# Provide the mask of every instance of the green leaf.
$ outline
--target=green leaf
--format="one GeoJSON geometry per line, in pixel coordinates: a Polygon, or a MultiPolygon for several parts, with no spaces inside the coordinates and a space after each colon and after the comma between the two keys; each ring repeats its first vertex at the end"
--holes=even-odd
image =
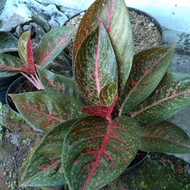
{"type": "Polygon", "coordinates": [[[71,96],[77,99],[81,99],[80,93],[77,87],[75,82],[69,78],[63,76],[63,75],[52,73],[54,72],[49,71],[46,69],[39,66],[37,66],[37,70],[41,81],[46,91],[51,91],[60,92],[71,96]]]}
{"type": "Polygon", "coordinates": [[[151,125],[158,123],[170,117],[179,111],[189,106],[190,104],[190,75],[185,73],[167,73],[164,77],[161,82],[152,94],[140,104],[133,108],[131,112],[131,116],[136,118],[142,126],[151,125]]]}
{"type": "Polygon", "coordinates": [[[83,115],[81,110],[83,106],[83,104],[79,102],[79,101],[72,97],[58,92],[52,92],[39,91],[37,92],[30,92],[19,94],[11,94],[10,96],[13,100],[18,110],[23,116],[25,118],[36,127],[44,131],[48,131],[52,128],[57,124],[64,122],[67,120],[82,117],[83,115]]]}
{"type": "Polygon", "coordinates": [[[0,31],[0,53],[11,52],[17,51],[18,49],[18,42],[17,38],[12,35],[12,34],[8,32],[0,31]]]}
{"type": "Polygon", "coordinates": [[[37,47],[36,52],[36,64],[41,66],[45,67],[52,62],[59,53],[64,49],[71,39],[74,33],[75,29],[76,28],[68,26],[64,26],[62,27],[58,27],[51,30],[43,36],[42,40],[40,42],[37,47]]]}
{"type": "Polygon", "coordinates": [[[118,92],[117,83],[111,83],[106,85],[105,85],[101,91],[100,93],[100,97],[101,105],[111,106],[114,100],[117,95],[118,92]]]}
{"type": "Polygon", "coordinates": [[[68,133],[66,137],[65,141],[63,145],[63,156],[62,154],[63,168],[66,179],[70,189],[75,190],[81,189],[82,190],[87,190],[98,189],[104,186],[109,183],[121,174],[127,167],[133,159],[138,151],[140,140],[140,128],[138,122],[132,118],[125,116],[119,117],[112,121],[109,121],[103,118],[99,117],[94,117],[90,116],[82,119],[74,125],[68,133]]]}
{"type": "Polygon", "coordinates": [[[101,105],[100,98],[99,98],[101,90],[108,84],[113,82],[117,82],[117,66],[114,52],[108,36],[102,23],[101,22],[99,26],[85,38],[79,51],[76,58],[75,68],[75,72],[76,82],[81,93],[87,102],[91,105],[101,105]]]}
{"type": "Polygon", "coordinates": [[[125,114],[131,110],[134,107],[141,102],[150,95],[160,82],[163,77],[165,74],[171,62],[174,51],[173,47],[160,46],[162,47],[157,47],[146,50],[134,56],[133,64],[131,72],[123,93],[119,101],[120,103],[120,110],[125,114]]]}
{"type": "Polygon", "coordinates": [[[147,127],[142,127],[142,131],[141,140],[140,150],[150,152],[162,152],[180,154],[189,154],[190,152],[190,138],[187,133],[178,126],[171,123],[167,121],[164,121],[160,123],[152,126],[147,127]]]}
{"type": "Polygon", "coordinates": [[[131,26],[127,8],[124,0],[102,0],[100,1],[95,1],[86,12],[82,19],[77,32],[74,45],[73,53],[74,67],[77,63],[75,62],[80,47],[85,38],[97,27],[100,22],[102,22],[108,34],[113,47],[114,51],[116,55],[118,67],[119,87],[119,94],[121,94],[123,90],[129,75],[131,69],[133,56],[133,42],[131,26]]]}
{"type": "Polygon", "coordinates": [[[58,125],[51,130],[45,135],[41,141],[33,151],[29,158],[29,160],[22,179],[22,183],[21,186],[55,186],[62,185],[66,183],[64,176],[64,174],[61,168],[62,145],[66,135],[71,126],[78,120],[74,119],[58,125]]]}
{"type": "Polygon", "coordinates": [[[21,72],[25,70],[25,67],[23,67],[23,64],[21,60],[15,56],[10,55],[6,54],[0,54],[0,78],[2,77],[6,77],[14,75],[21,72]]]}
{"type": "Polygon", "coordinates": [[[19,39],[18,42],[18,52],[21,59],[23,63],[23,67],[25,67],[25,68],[24,72],[28,73],[32,75],[35,75],[36,73],[34,63],[33,56],[32,43],[30,35],[31,35],[30,32],[31,31],[27,31],[23,33],[22,34],[19,39]]]}

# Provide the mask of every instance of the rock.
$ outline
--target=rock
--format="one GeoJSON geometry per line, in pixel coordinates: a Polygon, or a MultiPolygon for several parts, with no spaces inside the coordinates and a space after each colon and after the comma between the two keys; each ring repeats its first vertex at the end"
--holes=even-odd
{"type": "Polygon", "coordinates": [[[0,31],[9,31],[19,25],[29,21],[32,20],[39,24],[44,28],[46,32],[50,30],[50,29],[58,26],[62,26],[66,21],[66,20],[82,10],[86,10],[94,1],[95,0],[82,0],[78,4],[78,0],[74,0],[70,1],[66,0],[38,0],[29,1],[21,0],[17,1],[7,0],[7,2],[0,18],[2,20],[0,28],[0,31]]]}
{"type": "Polygon", "coordinates": [[[14,0],[14,4],[12,0],[7,0],[7,2],[0,18],[2,20],[2,24],[0,30],[1,31],[9,31],[13,28],[21,24],[30,20],[31,19],[31,15],[29,10],[27,9],[25,4],[20,2],[19,3],[15,1],[14,0]]]}

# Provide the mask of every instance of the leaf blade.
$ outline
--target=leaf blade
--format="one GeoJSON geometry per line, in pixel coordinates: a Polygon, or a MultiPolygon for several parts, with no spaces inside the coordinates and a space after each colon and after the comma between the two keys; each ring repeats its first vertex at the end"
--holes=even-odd
{"type": "Polygon", "coordinates": [[[140,104],[135,107],[131,110],[131,116],[136,118],[142,126],[151,125],[158,123],[170,117],[179,111],[185,108],[190,105],[190,79],[189,74],[181,73],[167,73],[162,80],[158,86],[152,94],[140,104]]]}
{"type": "Polygon", "coordinates": [[[48,131],[52,128],[57,124],[64,122],[67,120],[72,119],[79,117],[82,117],[83,115],[81,111],[83,104],[77,100],[72,97],[58,92],[53,92],[39,91],[37,92],[30,92],[19,94],[11,94],[10,96],[13,100],[16,106],[19,111],[23,116],[25,118],[36,127],[44,131],[48,131]]]}
{"type": "Polygon", "coordinates": [[[12,35],[12,34],[8,32],[0,31],[0,53],[11,52],[17,51],[18,49],[18,42],[17,38],[12,35]]]}
{"type": "Polygon", "coordinates": [[[54,73],[42,67],[38,66],[37,67],[37,71],[39,75],[40,79],[46,91],[50,91],[61,92],[61,93],[69,95],[77,99],[81,99],[80,93],[77,87],[75,82],[72,79],[65,77],[62,75],[54,73]]]}
{"type": "Polygon", "coordinates": [[[161,47],[157,47],[146,50],[134,56],[133,64],[131,72],[123,93],[119,101],[121,106],[122,113],[126,114],[128,112],[134,107],[141,102],[150,95],[159,83],[165,74],[171,62],[174,51],[174,47],[169,47],[159,46],[161,47]]]}
{"type": "Polygon", "coordinates": [[[55,28],[50,31],[44,35],[42,39],[38,45],[36,49],[36,63],[37,65],[45,67],[50,64],[59,53],[64,49],[71,39],[75,29],[72,27],[68,26],[65,26],[61,27],[55,28]]]}
{"type": "Polygon", "coordinates": [[[73,53],[74,67],[76,66],[75,60],[78,53],[80,47],[83,41],[97,26],[100,20],[104,25],[109,36],[114,50],[117,56],[117,62],[119,70],[118,69],[119,83],[119,94],[121,94],[123,90],[129,75],[131,69],[133,56],[133,43],[131,26],[127,8],[125,2],[122,0],[104,0],[100,1],[95,1],[85,13],[82,19],[77,32],[74,45],[73,53]]]}
{"type": "Polygon", "coordinates": [[[67,133],[70,128],[77,120],[78,119],[74,119],[58,125],[56,126],[46,134],[34,150],[33,150],[32,154],[30,154],[28,163],[23,176],[21,186],[56,186],[65,184],[66,182],[63,171],[61,169],[61,157],[62,145],[65,137],[67,133]]]}
{"type": "Polygon", "coordinates": [[[0,78],[3,77],[11,76],[21,72],[25,70],[25,66],[24,68],[22,62],[18,57],[7,54],[0,54],[0,78]]]}
{"type": "Polygon", "coordinates": [[[122,172],[130,163],[136,154],[139,145],[140,139],[140,127],[136,121],[129,117],[122,116],[122,117],[116,119],[110,123],[105,119],[100,117],[87,117],[82,119],[72,127],[72,128],[68,133],[65,141],[63,147],[63,170],[64,170],[66,179],[71,189],[75,190],[80,188],[84,190],[97,189],[107,184],[122,172]]]}
{"type": "Polygon", "coordinates": [[[160,152],[180,154],[185,154],[190,153],[190,139],[187,133],[179,127],[167,121],[162,122],[152,126],[147,127],[142,127],[142,131],[141,140],[140,150],[151,152],[160,152]]]}
{"type": "Polygon", "coordinates": [[[22,34],[19,39],[18,42],[18,52],[23,64],[23,67],[25,67],[25,71],[23,71],[32,75],[35,75],[36,73],[35,69],[33,56],[32,43],[30,35],[31,35],[30,31],[27,31],[23,33],[22,34]]]}
{"type": "Polygon", "coordinates": [[[113,49],[108,36],[102,23],[100,23],[100,26],[95,29],[83,42],[82,47],[79,51],[76,58],[75,73],[76,78],[76,82],[80,91],[83,96],[88,102],[91,105],[101,105],[100,100],[100,93],[104,86],[108,84],[113,82],[117,82],[118,75],[117,74],[117,68],[115,56],[113,49]]]}

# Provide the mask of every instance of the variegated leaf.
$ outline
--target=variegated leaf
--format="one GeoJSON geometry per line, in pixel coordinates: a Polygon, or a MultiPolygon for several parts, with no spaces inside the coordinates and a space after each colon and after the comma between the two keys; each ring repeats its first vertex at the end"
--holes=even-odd
{"type": "Polygon", "coordinates": [[[96,190],[104,186],[109,183],[122,173],[127,167],[133,159],[138,151],[140,140],[140,128],[138,122],[132,118],[125,116],[119,117],[112,121],[109,121],[103,118],[99,117],[94,117],[90,116],[82,119],[74,125],[68,133],[64,142],[63,147],[63,151],[62,160],[64,173],[70,189],[75,190],[81,189],[82,190],[96,190]]]}
{"type": "Polygon", "coordinates": [[[131,110],[131,116],[136,118],[140,123],[143,126],[149,125],[149,126],[160,122],[170,117],[179,111],[185,108],[190,105],[190,76],[188,72],[188,74],[182,73],[167,73],[164,77],[161,82],[152,94],[140,104],[135,107],[131,110]]]}
{"type": "Polygon", "coordinates": [[[113,82],[117,82],[118,78],[117,70],[117,66],[114,52],[108,36],[102,23],[100,22],[98,27],[85,38],[79,51],[76,58],[75,72],[76,82],[81,93],[85,99],[91,105],[101,105],[100,98],[100,93],[104,86],[108,84],[113,82]]]}
{"type": "Polygon", "coordinates": [[[42,83],[46,91],[51,91],[60,92],[64,94],[66,94],[72,96],[77,99],[82,99],[80,95],[80,93],[77,87],[75,82],[71,79],[63,76],[63,75],[52,73],[54,72],[49,71],[43,67],[37,66],[37,71],[39,75],[40,80],[42,83]]]}
{"type": "Polygon", "coordinates": [[[98,26],[99,22],[103,23],[110,38],[114,51],[116,55],[118,67],[119,85],[119,94],[121,94],[123,90],[129,75],[131,69],[133,56],[133,43],[131,26],[127,8],[124,0],[103,0],[99,1],[95,1],[89,8],[86,12],[82,19],[77,32],[75,40],[73,52],[73,56],[74,66],[78,63],[75,62],[80,47],[85,38],[98,26]]]}
{"type": "Polygon", "coordinates": [[[18,41],[18,52],[21,59],[23,63],[23,67],[25,67],[25,71],[23,71],[32,75],[35,75],[36,73],[34,63],[33,56],[32,43],[30,35],[31,35],[30,31],[27,31],[23,33],[20,37],[18,41]]]}
{"type": "Polygon", "coordinates": [[[161,46],[159,47],[155,47],[144,51],[134,56],[133,64],[131,72],[123,93],[119,100],[120,108],[120,112],[121,112],[125,114],[128,112],[134,107],[141,102],[150,95],[157,86],[165,74],[171,62],[174,51],[174,47],[161,46]]]}
{"type": "Polygon", "coordinates": [[[11,94],[10,96],[13,100],[18,110],[22,115],[25,118],[36,127],[44,131],[48,131],[52,128],[57,124],[64,122],[67,120],[76,118],[81,117],[84,115],[81,110],[82,110],[83,104],[77,100],[75,98],[62,93],[56,92],[36,91],[38,92],[30,92],[18,94],[11,94]]]}
{"type": "Polygon", "coordinates": [[[18,39],[10,33],[8,32],[0,31],[0,53],[9,52],[13,52],[18,50],[18,39]]]}
{"type": "Polygon", "coordinates": [[[112,105],[114,100],[118,93],[118,88],[117,83],[112,83],[105,85],[101,91],[100,94],[100,99],[101,105],[111,106],[112,105]]]}
{"type": "Polygon", "coordinates": [[[14,75],[21,72],[25,71],[25,69],[26,69],[22,62],[18,57],[7,54],[0,54],[0,78],[2,77],[6,77],[14,75]]]}
{"type": "Polygon", "coordinates": [[[83,112],[91,115],[92,116],[98,116],[108,118],[106,119],[111,120],[112,118],[112,113],[116,104],[118,99],[118,95],[116,93],[114,98],[113,96],[112,104],[110,105],[104,106],[106,105],[95,106],[97,105],[93,106],[87,106],[82,108],[82,110],[83,112]]]}
{"type": "Polygon", "coordinates": [[[43,36],[42,40],[41,40],[36,49],[36,64],[41,66],[45,67],[51,63],[55,58],[67,45],[71,39],[74,33],[75,29],[76,28],[69,26],[65,26],[61,27],[58,27],[51,30],[43,36]]]}
{"type": "Polygon", "coordinates": [[[140,149],[144,151],[151,152],[162,152],[180,154],[186,154],[190,153],[190,138],[187,133],[178,126],[175,125],[167,121],[162,122],[152,126],[147,127],[142,127],[142,131],[140,149]]]}
{"type": "Polygon", "coordinates": [[[78,119],[74,119],[58,125],[56,126],[46,134],[34,150],[33,150],[29,156],[29,159],[22,179],[21,186],[57,186],[62,185],[66,183],[64,176],[64,174],[61,168],[61,166],[62,146],[66,135],[68,131],[71,127],[77,120],[78,119]]]}

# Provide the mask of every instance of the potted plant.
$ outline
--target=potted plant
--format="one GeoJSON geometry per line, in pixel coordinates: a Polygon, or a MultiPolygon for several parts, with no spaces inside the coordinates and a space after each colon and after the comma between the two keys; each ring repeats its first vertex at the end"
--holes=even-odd
{"type": "MultiPolygon", "coordinates": [[[[5,92],[10,85],[10,81],[12,83],[15,78],[8,80],[11,76],[19,73],[25,76],[16,80],[20,83],[23,81],[24,77],[33,84],[34,87],[39,90],[45,90],[40,80],[36,68],[36,64],[40,67],[48,67],[59,53],[62,51],[69,41],[74,31],[73,27],[67,27],[63,26],[65,27],[56,28],[45,34],[43,38],[37,46],[35,54],[35,58],[33,58],[33,54],[32,43],[30,35],[30,31],[25,32],[20,36],[19,41],[13,36],[9,33],[1,32],[1,42],[2,49],[1,47],[0,62],[0,78],[1,90],[5,90],[3,92],[2,101],[4,100],[4,96],[5,92]],[[12,55],[9,53],[13,51],[18,51],[19,56],[12,55]],[[51,40],[51,44],[49,43],[51,40]],[[17,47],[18,44],[18,49],[17,47]],[[5,87],[6,84],[6,89],[5,87]]],[[[35,128],[30,122],[26,120],[29,124],[35,128]]],[[[13,87],[18,89],[18,87],[13,87]]]]}
{"type": "MultiPolygon", "coordinates": [[[[10,52],[8,53],[16,54],[17,50],[18,41],[16,37],[11,34],[11,33],[3,31],[0,31],[0,54],[10,52]]],[[[16,73],[1,73],[0,76],[0,102],[5,103],[5,95],[7,90],[10,85],[18,76],[16,73]]]]}
{"type": "Polygon", "coordinates": [[[75,75],[75,82],[40,67],[36,66],[37,72],[45,91],[41,91],[10,95],[19,111],[31,122],[37,127],[47,132],[40,142],[34,149],[26,162],[27,165],[22,179],[21,186],[55,186],[67,184],[70,190],[98,189],[108,184],[124,171],[134,158],[138,150],[150,152],[185,153],[190,153],[190,139],[187,133],[174,124],[165,120],[190,104],[190,78],[188,74],[166,72],[171,62],[174,50],[173,46],[155,47],[133,55],[133,38],[127,9],[124,0],[96,0],[86,12],[79,26],[75,40],[73,52],[73,68],[75,75]]]}

